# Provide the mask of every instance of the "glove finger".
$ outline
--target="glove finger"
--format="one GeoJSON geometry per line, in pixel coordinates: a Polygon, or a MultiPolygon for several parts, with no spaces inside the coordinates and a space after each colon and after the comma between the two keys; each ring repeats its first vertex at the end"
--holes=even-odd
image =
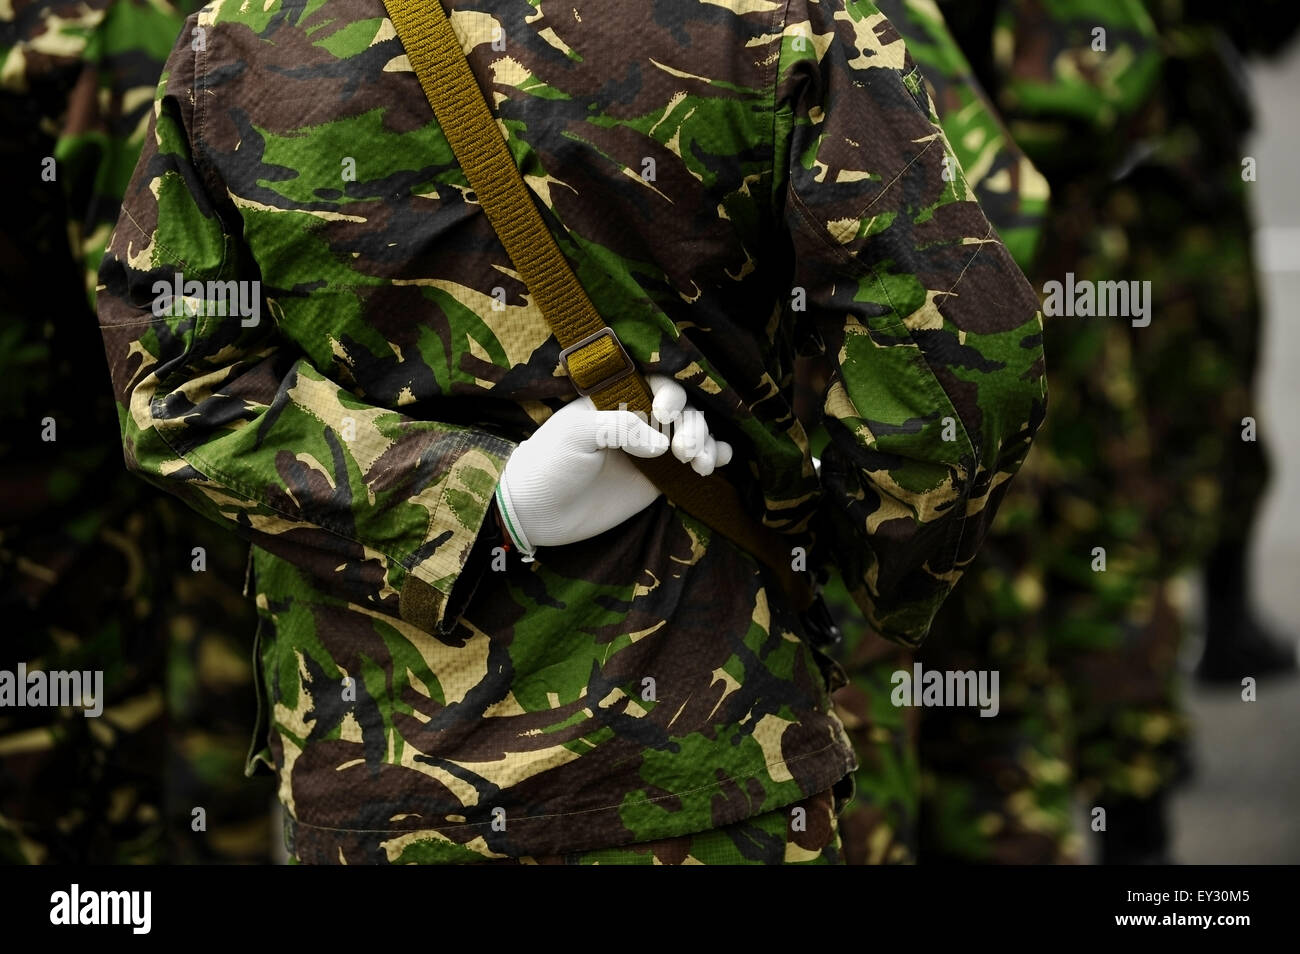
{"type": "Polygon", "coordinates": [[[648,375],[647,380],[651,388],[653,396],[652,412],[655,420],[663,424],[671,423],[677,420],[686,404],[687,396],[684,388],[673,379],[662,375],[648,375]]]}
{"type": "Polygon", "coordinates": [[[631,411],[598,411],[591,414],[592,423],[591,440],[593,449],[622,449],[633,456],[645,458],[657,457],[667,450],[670,442],[668,438],[631,411]]]}
{"type": "Polygon", "coordinates": [[[716,454],[715,467],[721,467],[726,465],[732,460],[733,454],[733,447],[727,442],[719,440],[716,443],[716,454]]]}
{"type": "Polygon", "coordinates": [[[701,476],[709,476],[714,470],[716,459],[716,442],[714,437],[707,437],[701,450],[691,461],[691,466],[694,471],[701,476]]]}
{"type": "Polygon", "coordinates": [[[683,411],[681,417],[674,425],[672,443],[673,454],[682,462],[688,463],[700,452],[709,436],[707,424],[703,413],[692,407],[687,406],[683,411]]]}

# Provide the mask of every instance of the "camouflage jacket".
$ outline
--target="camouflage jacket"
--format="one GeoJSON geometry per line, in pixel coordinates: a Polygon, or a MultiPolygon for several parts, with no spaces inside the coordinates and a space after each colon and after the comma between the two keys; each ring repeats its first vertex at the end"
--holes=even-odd
{"type": "MultiPolygon", "coordinates": [[[[830,786],[854,765],[793,609],[751,558],[661,500],[621,526],[582,543],[543,550],[536,563],[477,569],[473,557],[497,479],[513,447],[574,393],[558,367],[558,347],[469,191],[378,0],[224,1],[208,5],[183,31],[158,91],[153,128],[102,266],[99,308],[130,467],[253,540],[272,745],[296,853],[305,860],[457,860],[487,855],[571,851],[689,833],[751,816],[830,786]],[[177,281],[187,302],[170,312],[165,301],[177,281]]],[[[821,564],[834,558],[874,626],[901,642],[916,643],[975,550],[1045,411],[1038,302],[953,165],[916,70],[896,32],[869,2],[579,4],[553,10],[522,2],[476,0],[445,5],[544,218],[594,301],[643,370],[675,375],[737,453],[728,469],[754,513],[821,564]],[[832,439],[818,478],[790,404],[794,355],[824,346],[836,365],[823,403],[832,439]]]]}

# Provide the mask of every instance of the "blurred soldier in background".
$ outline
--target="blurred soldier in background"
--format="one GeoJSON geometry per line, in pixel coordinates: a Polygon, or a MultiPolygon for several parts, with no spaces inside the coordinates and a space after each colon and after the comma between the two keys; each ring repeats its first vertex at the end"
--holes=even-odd
{"type": "MultiPolygon", "coordinates": [[[[1154,472],[1144,401],[1132,357],[1127,317],[1080,318],[1055,315],[1045,322],[1049,377],[1062,396],[1040,444],[1002,517],[985,567],[950,606],[936,651],[951,650],[938,666],[962,668],[993,659],[1016,633],[1035,656],[1020,663],[1034,681],[1015,680],[1044,725],[1065,726],[1067,762],[1039,744],[1007,749],[997,729],[956,713],[937,713],[946,730],[922,734],[922,762],[934,767],[922,840],[926,860],[1072,861],[1081,857],[1065,798],[1074,787],[1088,806],[1106,809],[1101,858],[1109,863],[1151,857],[1146,833],[1160,814],[1161,796],[1182,770],[1186,725],[1177,703],[1174,665],[1180,629],[1160,573],[1152,519],[1154,472]]],[[[1050,281],[1092,282],[1138,278],[1094,246],[1105,225],[1096,211],[1126,153],[1131,127],[1158,80],[1160,59],[1152,23],[1137,1],[1084,3],[1009,0],[995,4],[943,4],[964,49],[994,98],[1015,139],[1052,184],[1052,211],[1030,277],[1041,290],[1050,281]]],[[[1099,830],[1101,814],[1088,816],[1099,830]]]]}
{"type": "MultiPolygon", "coordinates": [[[[1166,795],[1186,770],[1186,723],[1178,704],[1175,662],[1184,624],[1169,598],[1176,574],[1204,563],[1207,635],[1201,675],[1230,682],[1294,666],[1294,655],[1264,634],[1247,606],[1246,538],[1266,475],[1250,397],[1258,339],[1258,302],[1243,181],[1249,178],[1240,145],[1251,114],[1233,55],[1216,18],[1247,42],[1277,44],[1295,28],[1295,5],[1269,4],[1248,14],[1226,14],[1218,4],[1077,4],[1012,0],[998,4],[945,4],[966,49],[991,88],[1018,141],[1051,178],[1055,200],[1047,241],[1030,275],[1040,280],[1152,281],[1147,321],[1047,317],[1047,351],[1056,415],[1004,507],[981,563],[953,595],[931,645],[936,656],[966,640],[942,638],[968,629],[991,606],[1039,607],[1054,692],[1068,685],[1075,783],[1087,806],[1106,809],[1100,856],[1106,863],[1167,859],[1166,795]],[[1021,551],[1019,587],[990,585],[998,557],[1021,551]],[[1045,589],[1030,580],[1035,567],[1046,573],[1045,589]],[[1038,520],[1014,523],[1039,506],[1038,520]]],[[[953,714],[965,727],[949,779],[931,771],[923,836],[923,858],[1005,859],[1017,810],[1037,813],[1050,783],[1021,787],[1014,772],[965,771],[963,762],[997,730],[953,714]],[[963,813],[951,795],[973,787],[979,811],[963,813]]],[[[922,732],[922,764],[942,766],[941,737],[922,732]]],[[[1069,860],[1068,835],[1055,814],[1056,858],[1069,860]]],[[[957,668],[978,662],[979,654],[941,665],[957,668]]]]}
{"type": "Polygon", "coordinates": [[[0,477],[0,584],[8,633],[0,669],[103,670],[105,702],[102,717],[86,718],[80,708],[7,707],[0,711],[0,860],[35,863],[260,862],[271,858],[270,778],[245,779],[243,771],[256,710],[251,663],[254,614],[241,593],[247,549],[139,484],[122,470],[116,418],[93,314],[95,275],[125,187],[139,154],[159,74],[188,10],[137,0],[14,4],[0,17],[0,113],[4,121],[3,164],[10,190],[0,255],[0,385],[4,390],[0,477]]]}
{"type": "MultiPolygon", "coordinates": [[[[1077,860],[1082,848],[1071,833],[1071,795],[1078,784],[1087,800],[1119,806],[1121,832],[1107,839],[1110,847],[1131,842],[1128,827],[1145,827],[1150,815],[1125,803],[1124,795],[1162,790],[1178,773],[1183,725],[1174,699],[1173,660],[1179,632],[1156,568],[1156,545],[1147,515],[1129,501],[1148,499],[1152,468],[1132,359],[1123,330],[1103,324],[1063,326],[1049,325],[1046,361],[1065,393],[1046,447],[1031,455],[1025,480],[1008,493],[989,545],[936,619],[934,638],[920,655],[924,668],[945,671],[994,670],[1002,674],[1000,711],[994,719],[960,708],[923,709],[919,728],[922,787],[919,833],[922,860],[1042,863],[1077,860]],[[1093,680],[1075,686],[1077,672],[1093,680]]],[[[885,5],[930,81],[943,127],[988,214],[1026,269],[1043,280],[1075,268],[1082,277],[1106,278],[1111,262],[1092,262],[1081,250],[1098,227],[1088,200],[1102,193],[1122,152],[1107,152],[1108,135],[1135,113],[1155,81],[1158,59],[1151,23],[1136,3],[1044,8],[1039,4],[958,12],[966,42],[986,31],[974,52],[990,66],[994,23],[1013,58],[1000,66],[1012,79],[994,76],[1014,118],[1025,94],[1034,118],[1018,130],[1061,185],[1064,198],[1054,204],[1046,241],[1038,243],[1048,186],[1004,130],[932,4],[916,0],[885,5]],[[1043,40],[1017,60],[1017,37],[1043,40]]],[[[916,715],[887,704],[891,670],[909,666],[910,656],[865,653],[875,642],[844,614],[851,684],[838,695],[865,764],[894,765],[894,773],[860,772],[858,803],[846,812],[846,856],[851,860],[909,860],[911,841],[885,822],[916,820],[916,715]],[[880,790],[880,778],[896,780],[894,791],[880,790]]]]}
{"type": "Polygon", "coordinates": [[[1154,493],[1161,506],[1153,508],[1163,576],[1201,570],[1206,643],[1197,673],[1205,680],[1240,686],[1242,679],[1295,670],[1295,644],[1268,633],[1249,606],[1248,542],[1268,478],[1266,452],[1267,427],[1253,398],[1262,322],[1249,193],[1257,171],[1244,146],[1253,122],[1253,106],[1240,53],[1274,53],[1293,37],[1300,22],[1300,4],[1276,0],[1237,6],[1193,0],[1147,0],[1165,55],[1163,78],[1149,102],[1146,134],[1133,145],[1101,215],[1107,230],[1098,243],[1114,248],[1130,273],[1152,281],[1154,321],[1132,332],[1135,361],[1145,389],[1150,440],[1161,456],[1154,493]]]}
{"type": "MultiPolygon", "coordinates": [[[[953,706],[920,709],[919,752],[921,791],[918,838],[921,862],[929,864],[947,857],[1032,864],[1054,858],[1069,821],[1070,794],[1064,697],[1048,665],[1045,635],[1040,619],[1041,569],[1015,535],[996,528],[1033,528],[1038,517],[1033,490],[1012,485],[998,518],[993,539],[935,621],[934,639],[918,654],[924,670],[999,672],[1000,698],[997,716],[985,717],[975,710],[953,706]]],[[[947,133],[989,216],[1030,277],[1048,209],[1049,184],[1011,138],[934,4],[913,0],[898,11],[905,34],[916,33],[916,55],[935,91],[935,102],[947,133]]],[[[1054,358],[1049,344],[1044,350],[1050,374],[1054,358]]]]}
{"type": "MultiPolygon", "coordinates": [[[[1040,862],[1077,860],[1081,847],[1070,833],[1070,792],[1107,811],[1101,855],[1104,861],[1159,860],[1165,851],[1164,795],[1185,770],[1186,723],[1178,707],[1175,662],[1183,625],[1169,598],[1173,576],[1208,553],[1206,676],[1213,678],[1234,655],[1254,658],[1256,673],[1285,666],[1290,655],[1274,651],[1245,607],[1244,537],[1264,476],[1258,442],[1232,447],[1246,421],[1257,334],[1255,285],[1241,187],[1239,141],[1249,119],[1245,101],[1216,94],[1228,84],[1223,37],[1170,4],[1149,15],[1137,2],[946,4],[960,36],[1025,148],[1051,177],[1056,194],[1046,242],[1038,249],[1008,192],[1006,178],[978,154],[998,139],[971,131],[971,116],[989,122],[993,112],[964,103],[975,95],[961,54],[945,56],[938,11],[923,0],[883,4],[931,81],[942,123],[987,212],[1030,275],[1045,281],[1152,280],[1155,323],[1060,318],[1048,322],[1046,355],[1057,395],[1054,421],[1006,500],[986,549],[940,613],[923,665],[940,670],[996,669],[1004,675],[1001,713],[988,721],[959,708],[922,711],[919,760],[925,784],[919,835],[923,860],[1040,862]],[[1230,244],[1222,254],[1208,236],[1217,227],[1230,244]]],[[[916,812],[916,719],[886,704],[890,671],[910,664],[910,655],[867,653],[876,642],[843,614],[852,684],[838,695],[866,766],[894,766],[892,773],[860,771],[858,803],[845,816],[849,860],[909,859],[884,830],[906,831],[916,812]]],[[[1243,16],[1236,32],[1275,38],[1290,30],[1275,5],[1271,29],[1243,16]]]]}

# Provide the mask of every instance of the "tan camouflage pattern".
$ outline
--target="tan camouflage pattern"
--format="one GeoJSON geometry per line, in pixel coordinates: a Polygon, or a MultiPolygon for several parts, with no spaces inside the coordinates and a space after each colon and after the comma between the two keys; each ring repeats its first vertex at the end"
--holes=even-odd
{"type": "MultiPolygon", "coordinates": [[[[463,574],[508,453],[572,393],[557,368],[558,349],[479,211],[376,1],[328,0],[299,6],[211,4],[189,26],[168,63],[147,145],[101,271],[100,314],[131,467],[252,540],[272,760],[298,860],[407,862],[533,856],[636,844],[723,827],[827,790],[855,765],[796,613],[750,558],[661,500],[612,532],[498,570],[463,574]],[[192,281],[261,281],[261,321],[212,314],[153,316],[154,284],[182,271],[192,281]],[[204,28],[203,52],[187,37],[204,28]]],[[[451,18],[543,214],[593,300],[645,371],[673,374],[738,452],[729,469],[755,513],[810,554],[810,567],[838,562],[859,605],[886,636],[914,645],[973,553],[1044,412],[1040,321],[1034,297],[960,176],[944,178],[949,148],[899,37],[873,5],[861,3],[627,5],[583,2],[565,9],[482,2],[451,4],[451,18]],[[790,398],[794,354],[819,338],[837,366],[823,401],[831,437],[819,488],[790,398]]]]}

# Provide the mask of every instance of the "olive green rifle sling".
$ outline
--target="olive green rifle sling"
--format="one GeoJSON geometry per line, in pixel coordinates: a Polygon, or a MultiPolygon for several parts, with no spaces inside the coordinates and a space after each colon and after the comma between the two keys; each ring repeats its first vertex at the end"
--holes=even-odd
{"type": "MultiPolygon", "coordinates": [[[[600,317],[542,219],[517,168],[439,0],[383,0],[391,20],[442,129],[479,202],[563,350],[560,358],[578,393],[589,396],[599,410],[626,409],[649,416],[653,402],[648,386],[611,328],[600,317]]],[[[667,452],[655,458],[631,460],[673,504],[727,538],[772,570],[800,610],[807,610],[816,599],[808,580],[792,568],[792,552],[787,539],[746,514],[736,490],[717,473],[705,479],[667,452]]]]}

